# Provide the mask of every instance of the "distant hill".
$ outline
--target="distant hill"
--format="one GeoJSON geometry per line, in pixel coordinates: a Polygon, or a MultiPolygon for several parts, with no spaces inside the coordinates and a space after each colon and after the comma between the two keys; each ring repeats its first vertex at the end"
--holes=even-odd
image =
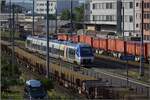
{"type": "MultiPolygon", "coordinates": [[[[18,2],[13,2],[14,4],[26,9],[27,10],[32,10],[32,3],[28,3],[18,2]]],[[[10,3],[7,3],[7,7],[9,4],[10,3]]]]}
{"type": "Polygon", "coordinates": [[[15,4],[20,6],[24,8],[26,8],[26,10],[32,10],[32,3],[27,3],[19,2],[15,2],[15,4]]]}

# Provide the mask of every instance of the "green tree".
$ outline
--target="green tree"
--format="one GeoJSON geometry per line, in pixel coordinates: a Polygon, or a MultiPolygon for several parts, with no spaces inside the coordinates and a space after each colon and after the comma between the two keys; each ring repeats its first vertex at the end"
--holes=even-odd
{"type": "Polygon", "coordinates": [[[82,4],[82,6],[74,8],[73,13],[74,11],[74,18],[75,16],[74,20],[78,22],[81,21],[83,21],[84,15],[84,6],[82,4]]]}
{"type": "Polygon", "coordinates": [[[65,9],[61,14],[61,15],[60,19],[63,20],[69,20],[70,18],[70,11],[67,9],[65,9]]]}

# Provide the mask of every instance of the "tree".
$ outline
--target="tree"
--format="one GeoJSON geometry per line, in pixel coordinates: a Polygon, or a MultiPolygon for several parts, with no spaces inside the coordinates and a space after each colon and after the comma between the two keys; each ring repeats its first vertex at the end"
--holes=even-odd
{"type": "Polygon", "coordinates": [[[70,18],[70,11],[67,9],[65,9],[61,14],[61,15],[60,19],[63,20],[69,20],[70,18]]]}
{"type": "Polygon", "coordinates": [[[84,15],[84,6],[82,4],[82,6],[74,8],[74,10],[73,11],[75,16],[73,17],[75,17],[74,20],[78,22],[81,21],[83,21],[84,15]]]}

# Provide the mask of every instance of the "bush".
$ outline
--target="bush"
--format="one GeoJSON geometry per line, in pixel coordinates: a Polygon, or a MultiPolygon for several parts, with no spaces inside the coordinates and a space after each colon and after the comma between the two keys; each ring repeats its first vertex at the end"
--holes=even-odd
{"type": "Polygon", "coordinates": [[[52,80],[48,79],[44,79],[40,81],[43,83],[45,89],[50,90],[54,88],[54,84],[53,84],[52,80]]]}

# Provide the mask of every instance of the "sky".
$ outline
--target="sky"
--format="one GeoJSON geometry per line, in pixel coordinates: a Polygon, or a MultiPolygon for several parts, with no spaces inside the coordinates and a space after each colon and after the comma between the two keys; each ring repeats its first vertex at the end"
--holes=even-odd
{"type": "MultiPolygon", "coordinates": [[[[32,0],[10,0],[13,2],[27,2],[32,3],[32,0]]],[[[80,0],[78,1],[83,2],[85,0],[80,0]]],[[[9,0],[6,0],[6,2],[9,2],[9,0]]]]}
{"type": "MultiPolygon", "coordinates": [[[[32,2],[32,0],[11,0],[13,2],[24,2],[22,1],[27,2],[32,2]]],[[[10,0],[6,0],[6,2],[9,2],[10,0]]]]}

